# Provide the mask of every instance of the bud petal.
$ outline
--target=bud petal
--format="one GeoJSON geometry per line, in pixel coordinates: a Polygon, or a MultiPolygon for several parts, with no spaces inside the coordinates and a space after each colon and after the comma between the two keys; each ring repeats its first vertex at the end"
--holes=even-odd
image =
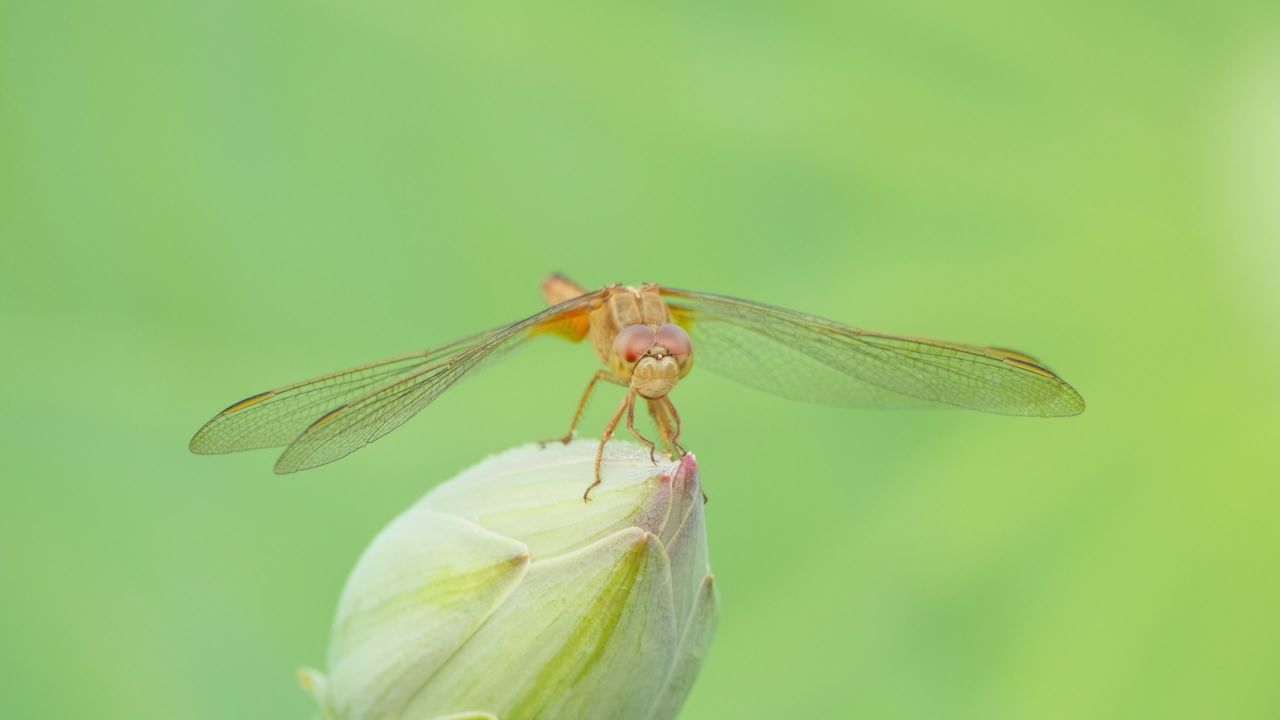
{"type": "Polygon", "coordinates": [[[510,594],[528,569],[529,553],[523,544],[490,532],[467,521],[417,505],[398,518],[378,536],[359,561],[340,599],[330,650],[330,695],[336,715],[341,718],[393,717],[510,594]]]}
{"type": "Polygon", "coordinates": [[[687,696],[700,669],[716,625],[718,610],[718,604],[712,575],[706,575],[701,583],[676,654],[676,661],[671,670],[658,697],[650,716],[650,720],[664,720],[676,717],[687,696]]]}
{"type": "Polygon", "coordinates": [[[700,586],[708,575],[707,547],[703,519],[704,506],[700,485],[697,481],[697,465],[692,455],[687,455],[679,463],[673,477],[673,490],[674,502],[662,535],[670,560],[677,619],[682,630],[690,615],[690,609],[700,591],[700,586]]]}
{"type": "Polygon", "coordinates": [[[602,470],[602,484],[593,490],[589,504],[582,501],[582,493],[593,477],[596,442],[583,439],[566,446],[557,444],[541,449],[530,446],[491,457],[435,489],[421,501],[435,509],[469,519],[492,531],[524,542],[536,560],[547,559],[584,546],[626,527],[637,527],[655,533],[662,531],[672,505],[672,479],[675,462],[654,466],[646,452],[631,444],[613,443],[602,470]]]}
{"type": "Polygon", "coordinates": [[[474,706],[482,702],[503,717],[596,718],[644,718],[671,665],[677,641],[665,553],[655,535],[630,527],[577,552],[535,564],[519,589],[417,697],[405,714],[410,717],[438,712],[441,708],[474,706]]]}

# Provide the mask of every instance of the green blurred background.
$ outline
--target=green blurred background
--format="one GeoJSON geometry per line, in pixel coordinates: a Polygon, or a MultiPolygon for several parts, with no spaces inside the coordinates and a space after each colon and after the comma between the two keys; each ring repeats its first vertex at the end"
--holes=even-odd
{"type": "MultiPolygon", "coordinates": [[[[273,452],[212,458],[187,454],[189,435],[223,405],[273,385],[450,339],[537,311],[541,277],[559,269],[590,285],[648,280],[758,299],[880,329],[1016,347],[1039,355],[1083,392],[1090,409],[1077,419],[1027,420],[960,412],[857,412],[793,404],[696,372],[676,394],[710,494],[710,540],[723,603],[719,634],[683,718],[1274,718],[1280,715],[1280,593],[1276,431],[1280,424],[1280,14],[1273,3],[733,3],[121,2],[0,3],[0,438],[0,718],[309,718],[314,710],[292,679],[296,665],[323,663],[331,615],[345,575],[373,533],[428,488],[493,451],[561,432],[595,361],[586,349],[549,340],[463,384],[398,432],[342,462],[296,476],[272,476],[273,452]]],[[[583,428],[595,434],[613,401],[598,401],[583,428]]]]}

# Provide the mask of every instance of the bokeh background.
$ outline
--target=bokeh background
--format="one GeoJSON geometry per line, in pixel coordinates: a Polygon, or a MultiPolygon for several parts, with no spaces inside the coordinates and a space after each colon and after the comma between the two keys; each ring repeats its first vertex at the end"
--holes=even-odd
{"type": "MultiPolygon", "coordinates": [[[[271,451],[215,458],[188,455],[188,436],[224,404],[277,384],[450,339],[537,311],[541,277],[559,269],[588,284],[651,281],[760,299],[873,328],[1015,347],[1037,354],[1081,390],[1090,408],[1077,419],[1027,420],[957,412],[859,412],[792,404],[696,371],[677,396],[708,490],[712,557],[722,592],[722,625],[683,718],[1274,718],[1280,715],[1280,499],[1276,433],[1280,425],[1280,15],[1274,3],[518,2],[9,1],[0,6],[0,718],[308,718],[315,711],[292,679],[296,665],[322,665],[332,612],[345,575],[372,534],[428,488],[493,451],[561,432],[595,361],[586,349],[550,340],[467,381],[402,429],[343,462],[289,477],[271,475],[271,451]]],[[[595,433],[613,401],[598,401],[583,426],[595,433]]]]}

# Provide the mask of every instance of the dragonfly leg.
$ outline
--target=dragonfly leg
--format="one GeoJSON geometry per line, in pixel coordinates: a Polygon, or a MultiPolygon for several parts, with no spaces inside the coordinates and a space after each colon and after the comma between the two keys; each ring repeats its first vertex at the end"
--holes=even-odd
{"type": "Polygon", "coordinates": [[[567,433],[561,437],[551,438],[540,441],[539,445],[543,447],[556,441],[566,445],[572,440],[574,432],[580,420],[592,392],[598,381],[603,380],[621,385],[627,385],[620,378],[605,370],[599,370],[593,375],[582,396],[575,412],[567,433]]]}
{"type": "MultiPolygon", "coordinates": [[[[681,429],[680,417],[668,395],[661,400],[670,411],[675,423],[675,428],[670,440],[678,451],[680,457],[684,456],[687,452],[678,444],[678,439],[681,429]]],[[[704,490],[702,493],[702,498],[705,506],[709,499],[704,490]]]]}
{"type": "Polygon", "coordinates": [[[675,460],[675,449],[671,441],[671,423],[660,400],[646,399],[650,416],[658,430],[665,452],[669,459],[675,460]]]}
{"type": "Polygon", "coordinates": [[[655,453],[656,447],[654,443],[642,435],[636,427],[634,423],[635,417],[635,407],[634,396],[627,407],[627,428],[638,440],[648,448],[651,460],[655,464],[657,464],[655,453]]]}
{"type": "Polygon", "coordinates": [[[629,389],[619,406],[603,430],[595,458],[593,482],[589,485],[583,495],[584,503],[590,500],[589,495],[592,489],[601,484],[601,469],[605,447],[607,443],[614,433],[624,412],[633,404],[634,391],[629,389]]]}
{"type": "Polygon", "coordinates": [[[674,431],[669,439],[678,452],[678,456],[682,457],[686,452],[678,441],[681,431],[681,422],[679,414],[674,405],[668,396],[664,396],[661,401],[665,403],[666,409],[670,411],[671,415],[674,420],[674,431]]]}

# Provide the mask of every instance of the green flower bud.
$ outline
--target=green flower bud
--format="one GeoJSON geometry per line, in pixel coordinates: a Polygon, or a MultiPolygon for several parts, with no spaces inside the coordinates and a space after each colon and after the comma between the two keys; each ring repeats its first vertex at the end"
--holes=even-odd
{"type": "Polygon", "coordinates": [[[592,477],[596,442],[582,440],[566,446],[516,448],[485,460],[427,494],[380,533],[359,560],[342,593],[331,640],[328,676],[306,669],[299,676],[329,720],[519,720],[523,718],[665,720],[676,717],[698,671],[715,624],[717,600],[708,567],[702,496],[694,457],[654,467],[646,450],[625,443],[611,442],[601,484],[584,505],[580,495],[592,477]]]}

